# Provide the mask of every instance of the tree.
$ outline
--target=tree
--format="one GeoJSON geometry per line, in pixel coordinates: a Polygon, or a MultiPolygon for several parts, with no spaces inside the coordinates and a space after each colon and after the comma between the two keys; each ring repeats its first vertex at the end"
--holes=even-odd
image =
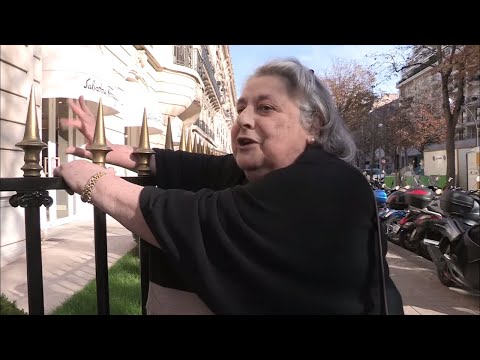
{"type": "Polygon", "coordinates": [[[364,66],[354,61],[350,61],[339,59],[335,59],[331,67],[324,72],[324,74],[319,76],[322,81],[329,89],[341,115],[352,132],[357,144],[359,150],[365,149],[368,145],[368,132],[365,127],[365,121],[376,99],[376,96],[373,91],[375,86],[375,76],[372,70],[368,66],[364,66]]]}
{"type": "Polygon", "coordinates": [[[426,69],[430,69],[432,75],[438,74],[440,85],[437,95],[440,101],[443,120],[446,125],[445,130],[447,165],[447,177],[455,178],[455,129],[464,101],[464,91],[466,83],[478,75],[480,71],[479,67],[480,55],[480,45],[417,45],[397,47],[394,51],[387,54],[374,54],[376,62],[374,66],[381,67],[387,63],[390,72],[402,73],[402,81],[426,69]]]}
{"type": "Polygon", "coordinates": [[[335,101],[339,111],[349,127],[353,128],[357,127],[363,117],[365,117],[371,109],[376,98],[373,92],[375,81],[375,76],[372,70],[354,61],[350,61],[339,59],[335,59],[330,69],[329,67],[320,78],[328,87],[335,101]]]}
{"type": "Polygon", "coordinates": [[[427,144],[443,142],[446,140],[446,129],[445,122],[441,115],[441,114],[436,113],[435,109],[432,109],[432,104],[416,101],[412,105],[410,113],[413,130],[411,135],[412,139],[412,147],[415,147],[419,152],[423,153],[427,144]]]}
{"type": "Polygon", "coordinates": [[[374,157],[374,150],[378,147],[382,148],[385,152],[386,156],[393,159],[395,172],[399,169],[398,157],[399,151],[407,148],[413,146],[412,131],[413,128],[411,112],[411,100],[401,102],[397,99],[378,107],[371,111],[367,120],[370,125],[369,127],[371,131],[370,138],[371,145],[370,148],[371,156],[374,157]],[[377,127],[380,122],[383,126],[381,128],[377,127]]]}

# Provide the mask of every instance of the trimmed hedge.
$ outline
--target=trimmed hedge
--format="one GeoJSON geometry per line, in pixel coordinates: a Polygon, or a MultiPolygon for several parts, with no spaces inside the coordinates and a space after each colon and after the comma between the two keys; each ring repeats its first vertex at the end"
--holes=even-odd
{"type": "MultiPolygon", "coordinates": [[[[433,175],[431,176],[420,175],[418,178],[419,182],[426,186],[433,185],[437,182],[434,180],[436,176],[433,175]],[[429,180],[430,177],[430,182],[429,180]]],[[[395,175],[386,175],[384,181],[385,185],[390,188],[396,187],[395,175]]],[[[406,176],[404,179],[404,183],[398,185],[404,185],[417,186],[413,176],[406,176]]],[[[446,175],[438,175],[439,179],[437,185],[443,189],[447,184],[447,179],[446,175]]]]}
{"type": "Polygon", "coordinates": [[[9,301],[3,292],[0,296],[0,315],[27,315],[27,313],[17,307],[15,301],[13,302],[9,301]]]}

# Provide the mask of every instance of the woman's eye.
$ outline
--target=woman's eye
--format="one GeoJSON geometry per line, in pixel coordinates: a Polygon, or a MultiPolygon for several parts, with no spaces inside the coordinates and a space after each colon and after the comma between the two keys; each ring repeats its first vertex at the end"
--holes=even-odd
{"type": "Polygon", "coordinates": [[[237,113],[240,114],[244,109],[245,108],[237,108],[237,113]]]}
{"type": "Polygon", "coordinates": [[[260,105],[258,106],[259,110],[264,111],[268,111],[274,109],[271,106],[267,105],[260,105]]]}

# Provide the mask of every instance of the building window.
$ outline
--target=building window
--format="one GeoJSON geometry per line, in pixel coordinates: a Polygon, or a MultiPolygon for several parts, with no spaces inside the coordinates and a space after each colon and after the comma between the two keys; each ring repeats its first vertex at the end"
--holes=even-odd
{"type": "Polygon", "coordinates": [[[173,49],[174,53],[174,62],[175,64],[187,67],[192,68],[192,52],[193,48],[192,45],[174,45],[173,49]]]}
{"type": "Polygon", "coordinates": [[[467,131],[466,138],[475,138],[476,134],[476,128],[473,126],[469,126],[468,128],[467,126],[467,131]]]}
{"type": "Polygon", "coordinates": [[[457,129],[455,135],[455,140],[463,140],[464,138],[464,132],[465,132],[463,128],[461,129],[457,129]]]}

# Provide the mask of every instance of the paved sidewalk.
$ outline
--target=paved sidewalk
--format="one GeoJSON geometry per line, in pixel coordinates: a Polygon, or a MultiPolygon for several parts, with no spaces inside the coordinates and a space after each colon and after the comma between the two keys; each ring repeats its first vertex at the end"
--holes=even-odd
{"type": "Polygon", "coordinates": [[[403,248],[389,242],[388,247],[387,260],[389,264],[390,272],[392,279],[398,288],[403,298],[404,309],[405,315],[480,315],[480,297],[469,295],[457,290],[444,286],[438,279],[435,265],[430,261],[403,248]]]}
{"type": "MultiPolygon", "coordinates": [[[[75,222],[49,229],[47,239],[42,242],[45,311],[48,315],[54,309],[95,277],[94,245],[93,240],[93,220],[75,222]]],[[[392,278],[401,293],[404,303],[405,315],[438,315],[442,314],[455,315],[480,315],[480,297],[475,297],[452,290],[441,284],[437,277],[435,267],[433,263],[407,250],[393,244],[389,243],[387,258],[392,278]]],[[[1,268],[0,289],[11,300],[15,300],[20,308],[28,310],[25,256],[16,261],[1,268]]],[[[111,217],[107,216],[108,260],[110,266],[127,252],[135,246],[131,233],[111,217]]]]}
{"type": "MultiPolygon", "coordinates": [[[[93,216],[92,220],[82,221],[77,221],[48,229],[47,238],[42,241],[42,260],[44,284],[44,298],[45,314],[50,313],[72,295],[81,289],[89,282],[95,278],[94,237],[93,216]]],[[[0,291],[4,293],[10,301],[15,301],[18,307],[28,312],[27,281],[26,260],[25,256],[1,268],[0,291]]],[[[132,234],[113,218],[107,215],[107,239],[108,265],[112,265],[126,253],[135,246],[132,234]]]]}

